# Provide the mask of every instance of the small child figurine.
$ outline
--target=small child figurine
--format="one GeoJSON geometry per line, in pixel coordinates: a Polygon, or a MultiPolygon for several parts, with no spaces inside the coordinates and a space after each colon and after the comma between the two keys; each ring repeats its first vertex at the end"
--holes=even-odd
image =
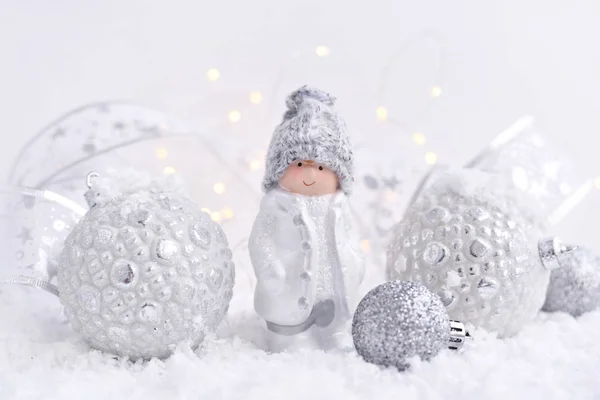
{"type": "Polygon", "coordinates": [[[350,334],[347,328],[358,301],[358,288],[364,276],[364,266],[361,252],[353,230],[353,222],[347,200],[353,185],[353,153],[344,122],[333,109],[335,98],[324,92],[304,86],[291,94],[286,101],[288,109],[281,124],[276,128],[268,150],[263,188],[266,193],[263,199],[251,233],[249,244],[250,255],[257,280],[255,295],[255,310],[267,322],[270,351],[279,352],[308,342],[324,349],[338,348],[346,345],[350,334]]]}

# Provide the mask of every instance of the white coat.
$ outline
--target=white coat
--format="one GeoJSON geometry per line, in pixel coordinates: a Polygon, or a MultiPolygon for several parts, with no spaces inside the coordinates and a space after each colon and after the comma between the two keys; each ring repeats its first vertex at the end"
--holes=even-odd
{"type": "MultiPolygon", "coordinates": [[[[315,228],[308,214],[304,196],[291,193],[277,187],[271,190],[264,196],[249,239],[249,248],[251,260],[257,280],[254,303],[256,312],[265,320],[279,325],[297,325],[307,320],[315,303],[315,295],[316,291],[314,273],[319,264],[315,228]]],[[[355,235],[352,218],[345,193],[339,190],[331,199],[328,229],[332,229],[335,241],[337,264],[336,276],[341,277],[338,283],[343,289],[338,293],[343,299],[346,310],[337,310],[352,316],[358,301],[358,288],[364,277],[364,263],[358,241],[355,235]]]]}

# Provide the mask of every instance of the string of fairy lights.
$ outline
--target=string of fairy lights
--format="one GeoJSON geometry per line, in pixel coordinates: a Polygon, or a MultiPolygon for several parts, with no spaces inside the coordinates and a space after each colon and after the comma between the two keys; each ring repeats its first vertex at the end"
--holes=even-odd
{"type": "MultiPolygon", "coordinates": [[[[430,141],[424,132],[413,126],[412,121],[398,119],[390,109],[390,105],[385,102],[382,93],[386,89],[388,76],[398,62],[403,62],[408,48],[420,43],[415,41],[423,39],[433,40],[438,50],[438,67],[430,84],[422,89],[423,96],[427,99],[423,105],[414,115],[406,118],[415,119],[419,116],[423,116],[443,94],[443,71],[444,60],[441,41],[435,32],[423,32],[409,39],[399,47],[385,66],[380,77],[378,90],[374,93],[376,101],[373,112],[373,118],[377,123],[394,125],[395,130],[408,135],[414,146],[422,151],[424,164],[430,166],[438,165],[439,159],[438,153],[432,147],[430,141]]],[[[176,157],[171,156],[168,149],[163,144],[155,149],[155,157],[161,164],[162,172],[166,175],[177,174],[177,169],[176,157]]],[[[208,213],[215,222],[222,223],[232,220],[235,216],[235,210],[223,203],[212,210],[203,206],[202,210],[208,213]]],[[[294,55],[292,59],[298,58],[298,54],[321,58],[331,57],[333,50],[327,45],[317,45],[311,51],[307,49],[300,53],[294,55]]],[[[266,151],[262,150],[252,155],[252,159],[244,160],[246,170],[255,171],[261,170],[264,162],[266,151]]],[[[224,116],[223,123],[238,124],[245,118],[241,110],[236,108],[229,108],[224,116]]],[[[205,71],[205,79],[211,84],[217,84],[224,79],[218,67],[213,66],[205,71]]],[[[258,106],[264,104],[265,96],[260,90],[252,90],[247,93],[246,101],[253,106],[258,106]]],[[[212,192],[218,196],[224,195],[228,189],[226,183],[221,181],[212,182],[212,192]]],[[[382,195],[383,200],[392,203],[398,199],[399,194],[391,190],[387,190],[382,195]]],[[[361,242],[362,249],[369,252],[370,242],[366,239],[361,242]]],[[[281,71],[273,89],[273,94],[281,83],[281,71]]],[[[595,186],[600,190],[600,176],[594,182],[595,186]]],[[[284,63],[282,71],[287,67],[284,63]]]]}
{"type": "MultiPolygon", "coordinates": [[[[212,220],[219,223],[225,221],[232,220],[234,217],[234,213],[232,209],[228,206],[224,206],[219,210],[212,210],[206,207],[202,207],[201,211],[208,213],[211,217],[212,220]]],[[[222,182],[214,182],[212,189],[215,194],[220,195],[224,194],[226,190],[226,185],[222,182]]],[[[163,147],[156,148],[156,158],[159,160],[166,160],[168,157],[168,153],[167,149],[163,147]]],[[[175,167],[168,165],[163,168],[163,173],[167,175],[173,174],[177,173],[175,167]]]]}
{"type": "MultiPolygon", "coordinates": [[[[417,146],[423,148],[423,160],[425,164],[432,166],[438,163],[439,159],[437,152],[431,149],[427,149],[428,140],[425,134],[421,131],[415,130],[411,135],[412,142],[417,146]]],[[[379,104],[374,111],[376,120],[382,123],[394,123],[393,119],[390,118],[388,108],[385,104],[379,104]]],[[[431,86],[428,90],[430,99],[433,101],[441,97],[443,91],[441,85],[436,83],[431,86]]],[[[322,58],[330,56],[332,52],[329,46],[319,45],[314,48],[314,55],[322,58]]],[[[209,82],[218,82],[221,78],[221,72],[216,68],[211,68],[206,71],[206,77],[209,82]]],[[[249,100],[252,104],[257,105],[261,103],[263,96],[260,91],[251,91],[248,96],[249,100]]],[[[240,111],[234,109],[228,112],[228,120],[232,123],[236,123],[240,121],[242,117],[240,111]]],[[[253,159],[249,164],[249,170],[259,170],[264,162],[264,151],[261,158],[253,159]]],[[[215,184],[214,191],[218,194],[223,193],[224,187],[220,184],[215,184]]],[[[600,176],[594,180],[594,184],[597,189],[600,189],[600,176]]],[[[391,192],[386,195],[393,197],[398,194],[391,192]]],[[[215,220],[219,220],[220,214],[216,213],[215,220]]],[[[367,240],[363,247],[368,247],[367,240]]]]}
{"type": "MultiPolygon", "coordinates": [[[[411,123],[396,118],[390,104],[383,100],[382,90],[386,85],[386,75],[392,69],[394,64],[403,57],[407,47],[405,42],[390,59],[381,76],[379,90],[374,94],[375,101],[373,109],[368,110],[375,123],[382,124],[389,124],[394,127],[395,131],[408,135],[412,143],[422,154],[422,162],[428,166],[434,166],[439,163],[439,156],[426,133],[416,127],[411,123]]],[[[208,208],[202,205],[201,211],[208,213],[212,220],[223,225],[235,218],[235,210],[227,203],[226,196],[231,190],[231,186],[244,184],[237,175],[237,182],[233,185],[229,181],[215,180],[210,188],[215,195],[221,198],[214,207],[208,208]]],[[[265,104],[268,97],[261,90],[252,90],[244,95],[250,111],[239,111],[247,109],[238,104],[239,109],[234,107],[226,109],[220,123],[225,124],[239,124],[244,121],[244,113],[249,112],[259,106],[268,107],[271,112],[274,103],[265,104]]],[[[423,116],[442,97],[444,85],[442,77],[443,58],[441,46],[437,46],[440,50],[438,70],[430,84],[422,88],[423,97],[427,99],[424,104],[411,119],[423,116]]],[[[168,175],[177,174],[177,157],[170,152],[176,152],[161,143],[154,150],[154,157],[160,164],[163,174],[168,175]]],[[[243,159],[241,170],[258,172],[263,167],[266,154],[266,150],[260,150],[250,155],[250,159],[243,159]]],[[[374,249],[381,243],[365,231],[364,235],[360,241],[360,247],[364,253],[378,254],[374,249]]],[[[325,45],[318,45],[311,49],[305,49],[302,55],[309,54],[310,57],[326,58],[332,55],[332,49],[325,45]]],[[[205,79],[212,85],[217,84],[224,79],[219,69],[215,65],[205,71],[205,79]]],[[[393,190],[387,188],[379,194],[381,203],[395,204],[401,194],[393,190]]],[[[275,94],[282,81],[282,73],[287,66],[284,64],[272,89],[269,94],[275,94]]],[[[234,247],[234,255],[244,247],[247,237],[239,238],[238,242],[234,247]]],[[[600,190],[600,176],[590,184],[600,190]]],[[[427,37],[437,40],[435,35],[416,35],[416,39],[427,37]]],[[[241,268],[246,272],[249,280],[253,281],[253,275],[248,269],[241,268]]],[[[243,258],[236,262],[243,264],[248,262],[243,258]]],[[[363,225],[370,225],[370,221],[363,221],[363,225]]],[[[411,38],[407,43],[414,43],[415,38],[411,38]]],[[[165,132],[169,128],[164,126],[165,132]]]]}
{"type": "MultiPolygon", "coordinates": [[[[205,207],[200,210],[208,213],[215,222],[220,223],[230,220],[234,218],[234,210],[227,206],[223,206],[220,210],[211,210],[205,207]]],[[[375,119],[380,123],[395,123],[394,119],[389,118],[388,113],[388,107],[384,104],[379,104],[374,111],[375,119]]],[[[250,171],[259,171],[264,163],[265,151],[261,151],[256,157],[250,160],[247,166],[250,171]]],[[[214,84],[223,79],[220,71],[217,67],[213,67],[206,70],[205,76],[208,82],[214,84]]],[[[412,132],[412,141],[417,147],[426,148],[427,143],[427,139],[425,134],[419,131],[412,132]]],[[[262,92],[258,90],[253,90],[248,93],[247,98],[252,105],[258,105],[262,103],[264,97],[262,92]]],[[[241,111],[237,109],[230,109],[227,113],[227,120],[232,124],[238,124],[243,118],[241,111]]],[[[313,56],[324,58],[330,56],[332,52],[329,46],[319,45],[314,48],[313,56]]],[[[427,149],[424,153],[424,162],[428,165],[432,165],[436,164],[438,160],[437,152],[427,149]]],[[[431,100],[436,100],[442,95],[442,87],[437,84],[432,86],[428,89],[431,100]]],[[[156,148],[156,157],[159,161],[168,162],[168,150],[163,147],[156,148]]],[[[223,195],[226,191],[226,185],[222,182],[215,182],[212,188],[213,192],[218,195],[223,195]]],[[[371,251],[371,241],[368,239],[361,239],[360,246],[363,252],[368,253],[371,251]]],[[[176,173],[175,167],[171,165],[166,165],[162,171],[166,174],[172,174],[176,173]]],[[[388,192],[385,199],[392,202],[399,196],[394,192],[388,192]]],[[[279,78],[272,91],[275,91],[280,83],[279,78]]],[[[281,69],[285,70],[285,66],[281,69]]]]}
{"type": "MultiPolygon", "coordinates": [[[[438,153],[429,147],[426,135],[421,130],[413,129],[410,135],[412,141],[415,146],[423,149],[423,160],[426,165],[433,166],[438,163],[438,153]]],[[[401,130],[411,129],[411,125],[402,121],[397,121],[393,118],[390,118],[390,113],[386,104],[378,104],[374,111],[376,120],[380,123],[390,123],[394,124],[401,130]]],[[[441,86],[442,80],[442,73],[443,55],[440,47],[439,68],[438,73],[433,84],[427,89],[430,102],[435,101],[441,97],[443,91],[441,86]]],[[[322,58],[330,56],[332,52],[328,46],[323,45],[315,46],[314,55],[322,58]]],[[[210,68],[206,73],[207,79],[211,82],[216,82],[220,79],[221,75],[217,68],[210,68]]],[[[263,94],[259,91],[254,91],[249,94],[249,99],[251,103],[256,105],[262,102],[263,94]]],[[[264,153],[260,157],[251,161],[249,166],[250,170],[259,170],[264,161],[264,153]]],[[[232,123],[236,123],[240,121],[242,117],[241,113],[237,110],[231,110],[228,114],[228,120],[232,123]]],[[[364,239],[360,241],[360,248],[366,253],[370,252],[371,248],[371,243],[369,239],[364,239]]],[[[389,190],[384,194],[384,199],[391,203],[397,199],[398,193],[389,190]]],[[[225,217],[224,211],[210,214],[217,223],[221,218],[225,217]]],[[[224,191],[224,186],[216,183],[213,189],[218,195],[224,191]]],[[[600,176],[594,180],[594,184],[597,189],[600,189],[600,176]]],[[[403,45],[393,58],[398,58],[402,55],[404,46],[403,45]]],[[[231,212],[226,215],[233,218],[233,210],[226,210],[231,212]]],[[[394,60],[391,59],[386,69],[389,69],[394,60]]],[[[426,104],[424,108],[429,108],[431,104],[426,104]]],[[[429,32],[423,36],[430,36],[429,32]]],[[[564,188],[561,187],[561,191],[565,192],[564,188]]],[[[437,37],[433,35],[434,40],[437,37]]]]}
{"type": "MultiPolygon", "coordinates": [[[[201,209],[210,214],[212,219],[217,222],[229,220],[234,217],[234,211],[229,207],[225,206],[220,210],[211,210],[207,208],[201,209]]],[[[388,116],[388,108],[383,104],[377,106],[374,111],[376,120],[381,123],[394,123],[388,116]]],[[[248,162],[248,169],[252,171],[257,171],[262,167],[266,153],[265,151],[260,151],[257,156],[248,162]]],[[[221,72],[217,67],[212,67],[206,70],[205,76],[207,81],[211,83],[216,83],[223,79],[221,72]]],[[[418,131],[412,132],[412,140],[415,145],[419,147],[425,148],[427,144],[427,139],[424,133],[418,131]]],[[[263,101],[264,97],[262,92],[257,89],[248,93],[248,101],[254,105],[259,105],[263,101]]],[[[232,124],[237,124],[242,120],[243,116],[240,110],[234,109],[230,109],[227,113],[227,120],[232,124]]],[[[314,56],[322,58],[330,56],[332,52],[331,48],[325,45],[319,45],[314,48],[314,56]]],[[[438,161],[438,156],[436,152],[431,150],[426,150],[424,153],[424,162],[428,165],[435,165],[438,161]]],[[[440,97],[442,93],[442,87],[436,84],[428,88],[431,99],[434,100],[440,97]]],[[[159,161],[168,162],[168,150],[163,147],[156,148],[156,157],[159,161]]],[[[221,196],[226,190],[226,185],[222,182],[215,182],[212,188],[214,193],[221,196]]],[[[176,173],[176,168],[172,165],[165,165],[163,169],[163,174],[172,174],[176,173]]],[[[370,245],[368,240],[364,240],[360,243],[363,250],[368,251],[370,245]]],[[[390,193],[389,196],[397,196],[397,193],[390,193]]]]}

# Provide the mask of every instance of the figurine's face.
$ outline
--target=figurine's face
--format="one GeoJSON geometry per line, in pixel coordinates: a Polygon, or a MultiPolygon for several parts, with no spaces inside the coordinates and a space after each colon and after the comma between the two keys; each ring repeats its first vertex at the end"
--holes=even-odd
{"type": "Polygon", "coordinates": [[[311,160],[299,160],[290,164],[283,176],[279,181],[279,186],[285,190],[290,192],[307,196],[315,196],[328,194],[336,192],[339,187],[339,181],[337,176],[332,170],[325,166],[317,163],[311,160]]]}

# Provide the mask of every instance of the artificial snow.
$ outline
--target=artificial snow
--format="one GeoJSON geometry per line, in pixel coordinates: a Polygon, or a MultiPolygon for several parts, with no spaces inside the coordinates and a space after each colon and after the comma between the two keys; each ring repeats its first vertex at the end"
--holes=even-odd
{"type": "Polygon", "coordinates": [[[503,340],[481,330],[472,332],[474,339],[459,353],[445,350],[430,362],[414,361],[410,370],[404,373],[366,363],[354,352],[325,352],[309,349],[293,353],[270,355],[264,351],[264,326],[252,310],[250,288],[240,284],[231,313],[215,337],[209,339],[195,352],[183,345],[168,359],[134,363],[92,350],[70,328],[63,315],[58,299],[45,292],[14,286],[0,286],[0,399],[222,399],[390,399],[397,400],[420,399],[585,399],[600,398],[600,340],[600,312],[592,312],[575,319],[565,314],[541,314],[515,337],[503,340]]]}

